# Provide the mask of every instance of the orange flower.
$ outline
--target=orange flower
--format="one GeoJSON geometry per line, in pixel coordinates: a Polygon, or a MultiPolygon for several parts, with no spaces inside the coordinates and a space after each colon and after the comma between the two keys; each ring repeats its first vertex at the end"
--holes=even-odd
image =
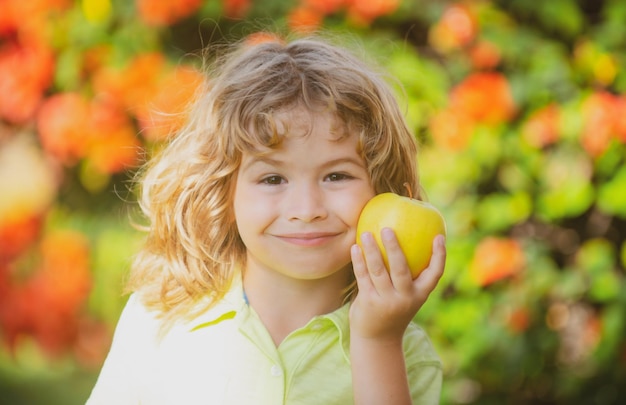
{"type": "Polygon", "coordinates": [[[11,261],[21,254],[27,248],[35,242],[39,235],[42,227],[42,215],[34,215],[29,217],[11,221],[0,221],[0,263],[11,261]]]}
{"type": "Polygon", "coordinates": [[[42,261],[40,271],[33,276],[32,282],[41,282],[44,286],[40,292],[53,309],[61,313],[74,314],[87,297],[91,287],[90,258],[89,242],[83,234],[75,231],[55,231],[44,236],[40,246],[42,261]]]}
{"type": "Polygon", "coordinates": [[[222,0],[223,8],[223,13],[226,17],[233,18],[240,18],[244,16],[248,11],[250,7],[251,0],[222,0]]]}
{"type": "Polygon", "coordinates": [[[167,0],[137,0],[137,5],[139,17],[148,25],[159,26],[169,25],[189,16],[198,10],[202,4],[202,0],[179,0],[175,1],[167,0]]]}
{"type": "Polygon", "coordinates": [[[461,111],[455,111],[451,109],[445,109],[436,113],[430,120],[429,125],[429,129],[435,143],[448,149],[453,150],[461,150],[465,148],[470,141],[474,128],[474,123],[461,111]]]}
{"type": "Polygon", "coordinates": [[[626,96],[622,95],[618,96],[615,96],[615,104],[616,114],[614,124],[614,131],[615,135],[620,142],[626,143],[626,96]]]}
{"type": "Polygon", "coordinates": [[[45,26],[48,21],[48,17],[54,14],[68,9],[74,3],[70,0],[31,0],[27,1],[19,0],[1,0],[0,27],[0,36],[9,35],[19,31],[21,37],[34,35],[40,37],[45,30],[45,26]]]}
{"type": "Polygon", "coordinates": [[[116,105],[109,101],[101,100],[94,100],[90,106],[90,143],[87,154],[88,159],[99,172],[113,174],[137,165],[139,149],[141,145],[135,134],[135,129],[127,115],[116,105]]]}
{"type": "Polygon", "coordinates": [[[486,286],[502,279],[513,276],[522,271],[526,264],[525,256],[521,246],[516,240],[505,238],[491,237],[487,237],[480,242],[476,248],[469,269],[470,275],[475,282],[481,286],[486,286]]]}
{"type": "Polygon", "coordinates": [[[0,117],[10,122],[18,124],[24,123],[32,118],[43,97],[43,93],[51,83],[54,66],[54,59],[51,50],[46,46],[35,43],[22,44],[10,43],[0,48],[0,117]]]}
{"type": "Polygon", "coordinates": [[[249,46],[253,46],[259,44],[269,42],[273,42],[284,43],[283,39],[277,35],[272,33],[260,31],[248,35],[245,39],[245,44],[249,46]]]}
{"type": "Polygon", "coordinates": [[[91,287],[91,276],[89,268],[89,245],[84,235],[73,231],[55,231],[43,237],[40,247],[40,266],[35,273],[23,282],[18,282],[4,279],[10,284],[4,286],[6,294],[0,295],[0,325],[3,331],[2,335],[12,350],[18,342],[19,337],[25,335],[33,336],[46,352],[54,355],[68,349],[77,337],[77,314],[87,297],[91,287]]]}
{"type": "Polygon", "coordinates": [[[179,66],[163,77],[158,86],[158,90],[152,97],[136,114],[142,130],[142,135],[147,139],[153,141],[159,141],[178,131],[187,120],[188,107],[202,83],[204,79],[203,75],[197,70],[187,67],[179,66]]]}
{"type": "Polygon", "coordinates": [[[582,107],[583,125],[581,136],[581,142],[585,150],[592,156],[596,157],[601,155],[607,148],[613,138],[626,142],[626,99],[604,91],[599,91],[592,94],[584,100],[582,107]]]}
{"type": "Polygon", "coordinates": [[[493,125],[505,122],[512,118],[516,111],[516,108],[509,85],[506,77],[499,73],[493,72],[477,72],[469,75],[459,84],[452,91],[450,97],[451,106],[454,110],[463,112],[475,122],[493,125]]]}
{"type": "Polygon", "coordinates": [[[494,44],[485,40],[481,40],[471,47],[469,51],[469,56],[473,66],[476,69],[491,69],[495,67],[500,63],[501,57],[500,49],[494,44]]]}
{"type": "Polygon", "coordinates": [[[94,93],[99,97],[109,97],[117,102],[134,114],[151,100],[158,91],[160,81],[167,67],[164,55],[158,52],[151,52],[138,55],[126,66],[122,69],[104,68],[94,74],[93,81],[94,93]]]}
{"type": "Polygon", "coordinates": [[[88,130],[90,109],[88,100],[77,93],[58,93],[45,100],[40,109],[37,118],[37,126],[40,139],[43,147],[46,152],[66,165],[72,165],[85,156],[90,142],[88,130]]]}
{"type": "Polygon", "coordinates": [[[446,53],[467,45],[476,37],[478,30],[478,26],[477,19],[472,10],[467,5],[455,3],[447,6],[439,21],[430,28],[429,35],[429,41],[433,48],[442,53],[446,53]]]}
{"type": "Polygon", "coordinates": [[[348,17],[357,23],[367,25],[377,18],[382,16],[391,14],[396,11],[400,3],[400,0],[346,0],[348,8],[348,17]]]}
{"type": "Polygon", "coordinates": [[[328,15],[332,14],[336,12],[348,2],[351,0],[304,0],[303,2],[307,7],[318,11],[324,15],[328,15]]]}
{"type": "Polygon", "coordinates": [[[321,26],[323,19],[323,15],[318,11],[312,8],[305,6],[299,6],[290,12],[287,18],[288,27],[289,27],[291,31],[303,33],[310,33],[315,31],[321,26]]]}
{"type": "Polygon", "coordinates": [[[558,141],[559,137],[559,128],[560,110],[556,104],[550,104],[540,109],[535,111],[531,114],[523,125],[522,130],[522,137],[532,146],[538,148],[542,148],[558,141]]]}

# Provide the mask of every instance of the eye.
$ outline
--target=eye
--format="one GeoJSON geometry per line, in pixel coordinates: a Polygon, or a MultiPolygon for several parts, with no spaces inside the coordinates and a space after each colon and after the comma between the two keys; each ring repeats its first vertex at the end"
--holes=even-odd
{"type": "Polygon", "coordinates": [[[326,179],[331,182],[335,182],[344,180],[348,180],[352,178],[353,177],[349,175],[344,173],[332,173],[328,175],[327,174],[326,179]]]}
{"type": "Polygon", "coordinates": [[[271,176],[264,177],[261,181],[261,183],[271,185],[277,185],[281,184],[285,181],[284,180],[281,176],[275,175],[269,175],[271,176]]]}

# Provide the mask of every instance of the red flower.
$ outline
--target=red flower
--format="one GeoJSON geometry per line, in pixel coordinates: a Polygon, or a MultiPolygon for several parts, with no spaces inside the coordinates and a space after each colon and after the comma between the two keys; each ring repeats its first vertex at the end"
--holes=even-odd
{"type": "Polygon", "coordinates": [[[560,110],[556,104],[550,104],[540,109],[535,111],[531,114],[523,125],[522,130],[522,135],[527,142],[532,146],[538,148],[542,148],[558,141],[559,137],[559,130],[560,110]]]}
{"type": "Polygon", "coordinates": [[[202,4],[202,0],[179,0],[175,1],[167,0],[137,0],[137,5],[139,17],[148,25],[159,26],[169,25],[189,16],[198,10],[202,4]]]}
{"type": "Polygon", "coordinates": [[[447,6],[439,21],[431,27],[429,34],[429,41],[432,46],[441,53],[445,53],[467,45],[476,37],[478,30],[478,26],[477,19],[472,10],[468,6],[461,4],[452,4],[447,6]]]}
{"type": "Polygon", "coordinates": [[[516,240],[506,238],[488,237],[480,242],[476,248],[469,269],[470,275],[475,282],[481,286],[486,286],[502,279],[513,276],[522,271],[526,264],[525,256],[521,246],[516,240]]]}
{"type": "Polygon", "coordinates": [[[493,72],[480,72],[471,74],[453,89],[450,96],[451,108],[455,110],[463,113],[476,122],[492,125],[499,124],[507,121],[512,118],[516,111],[516,106],[506,77],[499,73],[493,72]]]}
{"type": "Polygon", "coordinates": [[[432,138],[436,144],[451,150],[461,150],[465,148],[470,141],[474,128],[474,124],[472,120],[461,111],[457,111],[450,109],[445,109],[438,112],[430,119],[429,128],[432,138]]]}
{"type": "Polygon", "coordinates": [[[495,67],[500,63],[501,57],[500,49],[494,44],[485,40],[481,40],[472,46],[469,50],[469,56],[473,66],[476,69],[491,69],[495,67]]]}
{"type": "Polygon", "coordinates": [[[2,336],[13,350],[21,335],[32,335],[47,353],[55,355],[69,349],[76,339],[78,330],[77,316],[89,293],[91,286],[91,276],[89,268],[89,245],[85,237],[80,233],[71,231],[56,231],[45,236],[39,247],[40,264],[34,274],[22,282],[8,280],[8,286],[2,287],[9,292],[0,296],[0,325],[3,331],[2,336]]]}
{"type": "Polygon", "coordinates": [[[358,23],[365,24],[365,25],[370,23],[377,18],[382,16],[391,14],[396,11],[400,3],[400,0],[346,0],[348,8],[348,13],[349,17],[358,23]]]}
{"type": "Polygon", "coordinates": [[[223,8],[223,14],[230,18],[240,18],[244,16],[248,11],[250,7],[251,0],[222,0],[223,8]]]}
{"type": "Polygon", "coordinates": [[[582,107],[583,127],[581,135],[581,142],[585,150],[592,156],[600,156],[606,149],[614,138],[623,142],[626,141],[626,98],[603,91],[599,91],[592,94],[584,100],[582,107]]]}
{"type": "Polygon", "coordinates": [[[87,153],[87,157],[98,172],[110,174],[120,172],[136,165],[138,160],[140,144],[135,129],[126,113],[115,104],[109,101],[101,100],[93,100],[90,106],[90,142],[87,153]]]}
{"type": "Polygon", "coordinates": [[[0,14],[0,36],[7,36],[19,32],[20,36],[27,35],[41,35],[49,16],[56,12],[60,12],[65,10],[71,6],[73,2],[69,0],[0,0],[0,8],[2,11],[0,14]]]}
{"type": "Polygon", "coordinates": [[[58,93],[46,99],[41,107],[37,119],[37,126],[40,139],[45,151],[67,165],[72,165],[85,156],[90,142],[89,125],[89,119],[90,109],[88,100],[77,93],[58,93]]]}
{"type": "Polygon", "coordinates": [[[139,54],[122,69],[104,68],[95,73],[93,79],[93,83],[94,91],[97,97],[107,97],[120,104],[125,108],[129,110],[131,114],[136,114],[138,109],[143,108],[154,96],[158,91],[160,81],[167,69],[166,60],[163,54],[156,52],[139,54]]]}
{"type": "Polygon", "coordinates": [[[11,261],[24,252],[25,249],[34,244],[40,234],[42,226],[42,217],[39,215],[32,216],[10,221],[4,221],[0,220],[0,263],[5,263],[11,261]]]}
{"type": "Polygon", "coordinates": [[[79,307],[87,297],[91,287],[90,258],[90,251],[88,239],[81,233],[73,231],[55,231],[44,236],[40,246],[40,252],[42,260],[40,271],[33,276],[31,283],[42,283],[41,290],[41,299],[46,301],[50,305],[49,309],[64,314],[75,314],[79,307]]]}
{"type": "Polygon", "coordinates": [[[10,122],[19,124],[24,123],[32,118],[43,97],[43,93],[51,83],[54,65],[53,53],[44,45],[33,43],[23,44],[9,43],[0,48],[0,117],[10,122]]]}
{"type": "Polygon", "coordinates": [[[323,20],[323,16],[320,11],[302,5],[291,11],[287,17],[288,25],[291,31],[303,33],[308,33],[313,32],[321,26],[323,20]]]}

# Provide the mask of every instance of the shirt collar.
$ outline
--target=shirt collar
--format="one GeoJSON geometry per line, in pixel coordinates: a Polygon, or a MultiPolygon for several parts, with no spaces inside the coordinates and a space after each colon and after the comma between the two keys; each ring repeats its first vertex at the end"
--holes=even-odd
{"type": "Polygon", "coordinates": [[[213,325],[227,319],[231,319],[247,305],[244,298],[241,276],[237,273],[233,278],[229,289],[221,300],[211,306],[210,297],[203,298],[197,305],[207,307],[207,310],[199,315],[191,321],[188,326],[190,332],[196,331],[205,327],[213,325]]]}
{"type": "MultiPolygon", "coordinates": [[[[250,310],[245,298],[242,282],[241,275],[237,274],[233,278],[230,288],[222,299],[209,309],[192,320],[188,325],[189,332],[193,332],[219,323],[225,320],[232,319],[239,313],[245,312],[250,310]]],[[[303,328],[308,328],[313,324],[320,321],[330,321],[337,330],[342,347],[342,351],[346,361],[349,362],[349,343],[350,339],[349,318],[349,310],[350,304],[348,303],[330,313],[316,316],[307,323],[303,328]]],[[[209,297],[202,301],[198,305],[208,306],[209,297]]]]}

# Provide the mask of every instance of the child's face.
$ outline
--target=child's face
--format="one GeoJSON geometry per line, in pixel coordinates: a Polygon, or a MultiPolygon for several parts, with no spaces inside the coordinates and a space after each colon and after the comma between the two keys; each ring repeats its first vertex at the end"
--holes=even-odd
{"type": "Polygon", "coordinates": [[[301,110],[291,110],[278,116],[289,123],[289,134],[278,149],[267,149],[268,153],[261,157],[244,152],[238,173],[234,199],[234,211],[239,233],[247,249],[247,264],[246,271],[267,270],[295,279],[306,280],[317,280],[348,271],[350,262],[350,246],[355,243],[357,221],[363,206],[375,194],[364,161],[357,152],[357,135],[350,135],[338,141],[341,128],[332,114],[317,114],[309,116],[301,110]],[[311,128],[311,134],[304,135],[311,128]]]}

